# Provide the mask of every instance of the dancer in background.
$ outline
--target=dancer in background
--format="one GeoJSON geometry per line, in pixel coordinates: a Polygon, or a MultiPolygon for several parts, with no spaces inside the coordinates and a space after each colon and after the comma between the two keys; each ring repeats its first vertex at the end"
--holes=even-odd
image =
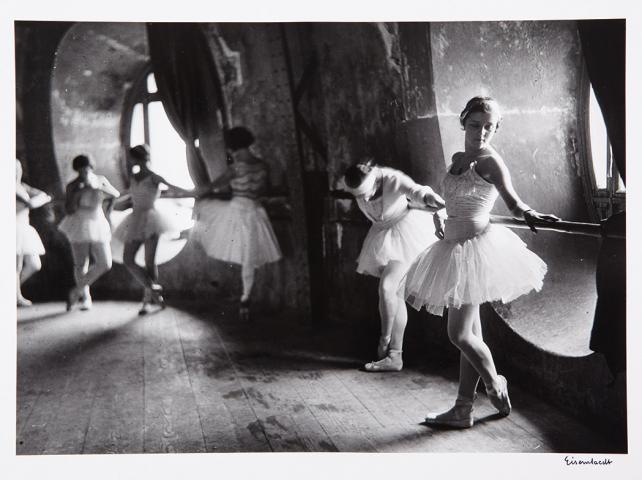
{"type": "Polygon", "coordinates": [[[358,260],[357,272],[379,277],[379,310],[381,322],[381,332],[377,350],[378,361],[367,363],[364,367],[366,371],[399,371],[403,368],[402,354],[404,334],[407,322],[407,312],[405,303],[398,295],[399,284],[408,267],[418,254],[436,240],[434,228],[429,212],[409,208],[412,203],[422,207],[435,210],[443,208],[444,202],[430,187],[417,184],[409,177],[400,171],[390,168],[375,166],[368,162],[349,166],[344,175],[344,183],[347,189],[355,198],[359,207],[372,224],[363,244],[358,260]]]}
{"type": "Polygon", "coordinates": [[[237,126],[225,132],[225,141],[231,161],[228,169],[205,189],[215,194],[227,188],[231,190],[232,196],[231,200],[211,199],[200,199],[196,211],[196,223],[192,232],[193,238],[202,245],[207,255],[218,260],[241,266],[242,291],[239,314],[242,319],[249,319],[249,305],[256,269],[265,264],[278,261],[281,257],[281,251],[267,214],[258,199],[268,189],[268,168],[266,163],[251,152],[249,148],[254,142],[254,135],[246,127],[237,126]]]}
{"type": "Polygon", "coordinates": [[[81,301],[81,310],[89,310],[92,305],[90,286],[113,266],[110,243],[111,237],[111,229],[103,208],[104,201],[108,202],[107,211],[111,209],[113,200],[119,196],[119,192],[113,187],[105,177],[94,173],[94,164],[87,155],[79,155],[72,160],[72,167],[79,175],[66,186],[65,218],[61,221],[59,228],[66,236],[71,246],[74,264],[74,274],[76,285],[70,290],[67,301],[67,311],[71,310],[77,302],[81,301]]]}
{"type": "Polygon", "coordinates": [[[33,303],[22,295],[21,285],[35,273],[41,269],[40,255],[45,255],[45,250],[37,231],[29,224],[29,210],[38,208],[51,201],[51,197],[47,194],[22,182],[22,166],[20,161],[16,159],[16,256],[17,274],[16,283],[17,307],[29,307],[33,303]]]}
{"type": "Polygon", "coordinates": [[[161,195],[162,186],[166,188],[164,192],[165,196],[185,197],[194,196],[194,192],[173,185],[156,173],[150,167],[150,154],[148,145],[139,145],[128,149],[128,171],[130,183],[129,196],[132,202],[132,211],[116,228],[114,235],[124,242],[123,263],[132,275],[144,288],[142,304],[139,314],[143,315],[149,313],[151,304],[157,304],[164,308],[163,290],[158,281],[159,274],[156,259],[156,252],[160,236],[165,233],[179,233],[182,227],[175,218],[159,210],[156,206],[156,201],[161,195]],[[136,254],[141,246],[144,246],[145,268],[138,266],[135,261],[136,254]]]}
{"type": "Polygon", "coordinates": [[[552,223],[560,220],[553,215],[538,213],[520,200],[512,185],[509,171],[503,160],[490,143],[500,124],[501,116],[498,104],[490,97],[474,97],[467,104],[459,118],[464,132],[464,151],[454,154],[443,183],[443,192],[446,204],[447,218],[443,224],[443,212],[437,212],[438,234],[442,239],[429,247],[418,256],[405,277],[405,297],[416,310],[425,307],[430,314],[441,315],[445,306],[449,309],[447,328],[450,341],[460,350],[460,372],[458,394],[454,407],[444,413],[427,415],[426,423],[464,428],[473,426],[473,404],[480,375],[484,383],[488,397],[502,415],[509,415],[511,408],[506,379],[497,373],[490,350],[483,340],[479,311],[481,303],[497,300],[508,302],[534,289],[540,290],[547,269],[546,264],[526,247],[519,237],[504,227],[490,224],[490,212],[499,194],[516,218],[523,218],[535,232],[535,221],[552,223]]]}

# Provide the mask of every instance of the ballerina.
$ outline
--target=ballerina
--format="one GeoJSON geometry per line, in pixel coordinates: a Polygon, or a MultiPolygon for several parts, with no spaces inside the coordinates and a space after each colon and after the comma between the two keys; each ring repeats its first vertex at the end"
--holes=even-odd
{"type": "Polygon", "coordinates": [[[423,210],[409,208],[413,203],[428,209],[436,210],[444,207],[444,200],[429,187],[417,184],[403,172],[391,168],[374,166],[369,161],[348,167],[343,177],[346,188],[355,197],[359,207],[372,224],[363,244],[358,260],[357,273],[379,277],[379,309],[381,324],[381,331],[377,349],[377,361],[367,363],[364,367],[366,371],[399,371],[403,368],[402,354],[404,334],[407,322],[407,311],[405,303],[397,294],[400,282],[408,267],[417,255],[436,240],[434,228],[429,213],[423,210]]]}
{"type": "Polygon", "coordinates": [[[448,307],[447,329],[450,341],[460,350],[460,366],[458,394],[454,406],[442,414],[428,414],[426,424],[466,428],[474,425],[473,405],[480,376],[484,383],[488,397],[501,415],[506,416],[512,410],[505,377],[498,374],[489,348],[483,341],[479,310],[481,303],[497,300],[508,302],[532,290],[540,290],[547,269],[546,264],[525,246],[519,237],[504,227],[490,224],[490,212],[498,196],[502,198],[514,217],[524,219],[535,232],[535,222],[553,223],[559,220],[556,216],[537,212],[526,205],[515,192],[506,164],[490,143],[499,126],[501,115],[497,102],[489,97],[474,97],[467,104],[460,116],[460,123],[465,132],[465,150],[455,153],[443,182],[443,192],[446,204],[447,220],[442,210],[435,214],[440,240],[420,254],[409,269],[402,285],[405,298],[416,309],[426,308],[428,312],[439,315],[448,307]]]}
{"type": "Polygon", "coordinates": [[[51,197],[44,192],[28,185],[22,181],[22,163],[16,159],[16,255],[17,275],[16,279],[17,307],[30,307],[33,303],[22,295],[21,285],[30,277],[41,269],[41,263],[40,256],[45,254],[45,248],[36,230],[29,223],[29,210],[38,208],[51,201],[51,197]]]}
{"type": "Polygon", "coordinates": [[[158,282],[159,275],[156,260],[156,252],[161,234],[169,233],[179,233],[182,229],[174,219],[160,211],[156,205],[156,201],[161,195],[161,187],[165,186],[167,190],[163,192],[168,196],[185,197],[194,196],[194,192],[175,186],[150,169],[150,154],[148,145],[138,145],[129,149],[128,170],[130,181],[130,191],[128,196],[132,202],[132,211],[116,228],[114,235],[124,243],[123,260],[124,265],[132,275],[144,288],[142,304],[139,314],[144,315],[150,312],[150,305],[157,304],[164,308],[163,288],[158,282]],[[138,266],[135,261],[136,254],[141,246],[144,246],[145,257],[145,268],[138,266]]]}
{"type": "Polygon", "coordinates": [[[93,161],[87,155],[79,155],[72,160],[72,167],[79,175],[67,185],[65,206],[66,214],[58,227],[66,236],[71,246],[74,264],[74,274],[76,285],[70,290],[67,301],[68,312],[79,300],[81,310],[88,310],[93,306],[89,288],[98,278],[111,269],[112,257],[110,244],[111,236],[111,227],[103,209],[103,203],[107,201],[109,210],[114,199],[119,197],[119,193],[104,176],[95,174],[93,161]]]}
{"type": "Polygon", "coordinates": [[[282,255],[279,244],[267,214],[258,198],[268,189],[268,168],[266,163],[251,152],[250,148],[254,141],[254,135],[245,127],[237,126],[225,132],[226,145],[231,163],[225,172],[206,187],[206,191],[216,194],[227,188],[231,189],[232,198],[228,200],[201,198],[196,209],[196,224],[192,231],[192,237],[201,244],[207,255],[218,260],[241,266],[242,294],[241,292],[239,314],[242,319],[249,319],[249,305],[256,269],[266,264],[276,262],[281,259],[282,255]]]}

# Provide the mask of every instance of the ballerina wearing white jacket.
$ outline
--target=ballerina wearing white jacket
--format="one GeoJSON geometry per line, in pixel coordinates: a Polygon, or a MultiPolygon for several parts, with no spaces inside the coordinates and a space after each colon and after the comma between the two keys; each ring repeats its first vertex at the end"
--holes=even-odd
{"type": "Polygon", "coordinates": [[[404,334],[407,322],[407,312],[405,303],[397,294],[401,279],[416,256],[427,247],[437,240],[430,213],[421,209],[411,209],[412,204],[422,208],[437,210],[443,208],[445,201],[428,186],[419,185],[403,172],[391,168],[372,165],[370,161],[350,166],[344,174],[343,181],[347,190],[354,196],[360,209],[372,223],[357,260],[357,273],[379,277],[379,307],[381,330],[377,351],[377,361],[367,363],[363,368],[367,371],[398,371],[403,368],[402,353],[404,334]]]}

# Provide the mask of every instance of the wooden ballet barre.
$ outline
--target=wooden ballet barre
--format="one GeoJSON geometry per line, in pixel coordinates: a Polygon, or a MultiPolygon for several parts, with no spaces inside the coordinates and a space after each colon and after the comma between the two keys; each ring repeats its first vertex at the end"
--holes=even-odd
{"type": "MultiPolygon", "coordinates": [[[[535,221],[534,224],[538,230],[553,231],[563,233],[599,237],[605,236],[618,239],[625,239],[626,235],[615,232],[606,232],[600,224],[577,222],[573,222],[560,220],[554,223],[535,221]]],[[[525,220],[513,218],[509,216],[495,215],[490,215],[490,222],[494,224],[506,226],[512,228],[531,229],[525,220]]]]}

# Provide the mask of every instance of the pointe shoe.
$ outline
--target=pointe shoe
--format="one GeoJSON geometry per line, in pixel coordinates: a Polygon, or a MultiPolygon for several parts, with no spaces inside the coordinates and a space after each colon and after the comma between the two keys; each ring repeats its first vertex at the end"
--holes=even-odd
{"type": "Polygon", "coordinates": [[[242,300],[240,304],[239,311],[239,316],[240,320],[245,321],[249,321],[250,319],[250,301],[248,300],[242,300]]]}
{"type": "Polygon", "coordinates": [[[81,293],[77,287],[72,287],[69,292],[66,303],[66,309],[67,311],[71,311],[74,305],[79,301],[81,293]]]}
{"type": "Polygon", "coordinates": [[[391,340],[391,336],[380,336],[379,341],[377,349],[377,359],[380,360],[384,359],[388,354],[389,346],[391,340]]]}
{"type": "Polygon", "coordinates": [[[401,350],[389,350],[389,353],[382,359],[374,362],[370,362],[364,365],[365,371],[370,372],[396,372],[401,371],[403,367],[403,363],[401,354],[401,350]]]}
{"type": "Polygon", "coordinates": [[[89,310],[92,308],[93,304],[92,298],[87,290],[84,290],[82,296],[80,300],[80,310],[85,311],[89,310]]]}
{"type": "Polygon", "coordinates": [[[158,305],[163,309],[165,308],[165,301],[163,295],[162,296],[163,291],[163,287],[159,284],[152,284],[150,291],[151,293],[151,303],[158,305]]]}
{"type": "Polygon", "coordinates": [[[472,400],[459,397],[452,408],[445,412],[437,414],[433,413],[429,413],[425,419],[425,424],[435,426],[442,426],[454,428],[471,428],[474,423],[473,409],[474,397],[472,400]]]}
{"type": "Polygon", "coordinates": [[[139,310],[138,315],[141,316],[148,314],[151,310],[150,308],[150,304],[152,301],[152,290],[149,288],[145,288],[144,291],[141,309],[139,310]]]}
{"type": "Polygon", "coordinates": [[[499,412],[503,416],[508,416],[511,411],[511,403],[508,394],[507,381],[505,377],[501,375],[498,375],[498,381],[499,385],[497,389],[490,387],[486,387],[487,395],[493,405],[499,412]]]}
{"type": "Polygon", "coordinates": [[[21,296],[17,298],[17,307],[30,307],[33,305],[31,301],[21,296]]]}

